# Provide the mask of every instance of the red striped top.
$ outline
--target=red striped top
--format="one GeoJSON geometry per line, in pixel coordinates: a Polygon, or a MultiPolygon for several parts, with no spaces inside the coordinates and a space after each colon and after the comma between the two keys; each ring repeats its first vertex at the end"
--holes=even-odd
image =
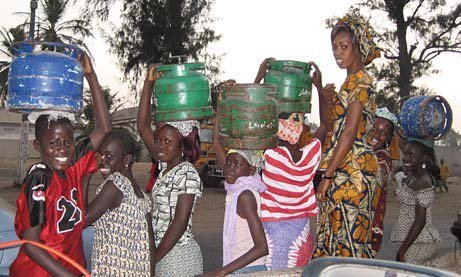
{"type": "Polygon", "coordinates": [[[273,221],[281,219],[292,219],[316,215],[318,212],[313,184],[313,180],[321,158],[321,144],[319,140],[314,138],[305,146],[301,149],[303,153],[301,158],[298,162],[294,162],[288,149],[284,147],[279,147],[265,151],[265,167],[262,174],[262,181],[267,185],[267,190],[261,194],[261,209],[262,213],[261,218],[262,221],[273,221]]]}

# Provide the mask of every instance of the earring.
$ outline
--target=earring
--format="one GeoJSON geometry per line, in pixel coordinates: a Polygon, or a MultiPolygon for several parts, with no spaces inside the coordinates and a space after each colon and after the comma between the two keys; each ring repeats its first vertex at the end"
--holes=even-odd
{"type": "Polygon", "coordinates": [[[125,164],[125,171],[127,171],[129,166],[128,164],[125,164]]]}
{"type": "Polygon", "coordinates": [[[422,165],[422,169],[426,169],[426,164],[424,162],[422,165]]]}

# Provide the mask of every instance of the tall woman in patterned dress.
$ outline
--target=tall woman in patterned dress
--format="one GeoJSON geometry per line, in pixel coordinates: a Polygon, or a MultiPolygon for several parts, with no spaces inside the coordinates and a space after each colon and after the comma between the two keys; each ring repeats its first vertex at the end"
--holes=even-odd
{"type": "Polygon", "coordinates": [[[384,225],[383,226],[386,207],[387,182],[393,166],[391,153],[389,151],[389,147],[394,135],[394,128],[398,121],[395,115],[386,108],[385,107],[377,109],[373,128],[369,136],[368,141],[377,156],[380,170],[380,181],[377,186],[374,201],[375,210],[373,218],[372,229],[372,236],[371,240],[373,257],[375,257],[379,250],[381,245],[383,235],[384,225]]]}
{"type": "Polygon", "coordinates": [[[372,40],[372,34],[371,30],[360,16],[351,16],[347,15],[338,21],[331,33],[331,39],[334,57],[338,66],[347,71],[347,77],[337,94],[333,110],[333,135],[331,139],[331,145],[327,150],[320,166],[325,172],[317,190],[317,196],[321,203],[320,227],[317,238],[317,247],[312,257],[331,256],[372,258],[370,246],[372,215],[372,201],[378,180],[378,162],[372,148],[366,143],[366,135],[372,127],[374,114],[376,110],[372,86],[372,80],[369,74],[363,68],[380,54],[372,40]]]}
{"type": "Polygon", "coordinates": [[[203,273],[203,261],[200,248],[192,234],[192,216],[197,199],[202,195],[202,184],[198,173],[193,165],[200,155],[200,143],[198,135],[198,122],[192,121],[172,122],[157,124],[155,132],[151,129],[151,92],[156,79],[155,68],[151,67],[146,78],[140,100],[137,122],[138,131],[151,155],[157,160],[166,164],[166,168],[162,169],[155,183],[152,193],[154,201],[153,218],[156,246],[156,276],[194,276],[203,273]]]}

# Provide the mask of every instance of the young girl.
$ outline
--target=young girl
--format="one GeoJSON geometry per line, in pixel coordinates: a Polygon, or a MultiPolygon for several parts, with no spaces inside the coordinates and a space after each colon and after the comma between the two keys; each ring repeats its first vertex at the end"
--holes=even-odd
{"type": "Polygon", "coordinates": [[[194,121],[170,122],[156,125],[155,132],[151,130],[151,91],[158,76],[154,76],[155,68],[151,67],[146,78],[141,96],[137,121],[138,130],[148,150],[155,159],[166,164],[166,168],[162,169],[155,183],[152,193],[154,201],[153,218],[156,246],[156,276],[192,276],[203,273],[203,262],[200,247],[194,239],[191,231],[192,227],[192,216],[197,198],[201,197],[203,188],[198,173],[193,165],[200,155],[200,143],[198,135],[198,122],[194,121]]]}
{"type": "Polygon", "coordinates": [[[268,249],[263,227],[260,218],[261,213],[260,204],[261,204],[260,193],[265,190],[265,185],[262,183],[261,178],[257,171],[262,165],[262,155],[258,155],[258,151],[246,150],[229,150],[226,158],[225,149],[219,141],[218,129],[219,130],[217,118],[215,120],[213,145],[219,164],[224,164],[225,188],[227,193],[226,200],[223,235],[223,266],[211,272],[204,274],[204,276],[224,276],[231,273],[246,273],[267,270],[265,265],[264,256],[268,254],[268,249]]]}
{"type": "MultiPolygon", "coordinates": [[[[312,63],[315,69],[313,80],[319,94],[320,125],[313,137],[302,149],[298,144],[299,138],[303,129],[303,114],[297,113],[290,114],[284,113],[279,114],[278,148],[270,149],[265,152],[265,164],[261,178],[268,189],[261,194],[262,210],[262,215],[261,219],[266,233],[269,249],[269,254],[266,258],[266,266],[272,270],[285,268],[306,266],[310,260],[313,245],[310,224],[310,218],[317,214],[317,207],[313,183],[313,179],[321,158],[321,146],[331,125],[327,112],[330,110],[329,94],[332,90],[327,87],[322,89],[321,74],[316,64],[312,63]]],[[[271,59],[266,59],[261,65],[258,75],[266,71],[267,62],[271,59]]],[[[257,76],[256,81],[263,79],[257,76]]]]}
{"type": "Polygon", "coordinates": [[[154,276],[155,270],[154,236],[152,228],[151,209],[151,201],[138,185],[133,176],[132,167],[136,150],[136,141],[126,129],[114,129],[98,152],[102,155],[99,170],[106,180],[96,189],[97,197],[90,203],[85,220],[85,227],[95,222],[94,231],[94,239],[92,259],[92,276],[154,276]]]}
{"type": "Polygon", "coordinates": [[[380,168],[380,181],[377,186],[374,201],[378,203],[372,205],[376,207],[374,213],[372,225],[371,248],[373,257],[375,257],[380,248],[382,240],[384,226],[383,226],[386,207],[387,181],[392,170],[392,158],[389,150],[389,146],[392,140],[394,133],[394,128],[398,121],[395,115],[391,113],[386,107],[377,109],[373,128],[369,136],[368,142],[372,147],[377,157],[380,168]]]}
{"type": "MultiPolygon", "coordinates": [[[[54,111],[47,115],[41,114],[35,122],[35,133],[34,148],[40,153],[42,161],[31,167],[24,181],[24,185],[17,201],[17,211],[15,221],[15,229],[19,238],[43,243],[68,256],[85,268],[85,261],[82,246],[82,238],[85,194],[86,188],[82,188],[82,177],[96,170],[96,162],[94,154],[111,130],[111,124],[101,89],[89,58],[85,55],[80,60],[87,80],[89,84],[93,101],[96,120],[95,128],[88,138],[78,145],[74,144],[73,127],[70,120],[62,113],[54,111]]],[[[21,248],[18,256],[10,268],[10,276],[71,276],[80,273],[73,266],[34,246],[26,244],[21,248]]]]}
{"type": "Polygon", "coordinates": [[[372,201],[378,180],[378,162],[373,150],[366,141],[367,133],[371,130],[376,107],[374,99],[372,79],[364,68],[374,59],[379,56],[379,52],[373,41],[373,31],[359,15],[346,15],[332,28],[331,39],[334,57],[338,66],[347,71],[347,77],[336,97],[333,109],[333,135],[321,163],[320,168],[325,170],[317,191],[317,196],[321,203],[320,225],[317,238],[317,247],[312,257],[331,256],[338,256],[362,258],[371,258],[371,223],[373,219],[373,212],[372,201]]]}
{"type": "Polygon", "coordinates": [[[433,175],[436,171],[436,164],[433,141],[424,140],[420,140],[409,138],[404,151],[404,157],[403,159],[405,170],[408,176],[406,183],[397,192],[399,206],[397,219],[391,234],[391,241],[396,244],[400,245],[397,255],[396,260],[399,261],[419,264],[434,256],[440,245],[441,237],[439,233],[431,221],[431,208],[434,198],[434,192],[432,188],[434,181],[433,175]]]}

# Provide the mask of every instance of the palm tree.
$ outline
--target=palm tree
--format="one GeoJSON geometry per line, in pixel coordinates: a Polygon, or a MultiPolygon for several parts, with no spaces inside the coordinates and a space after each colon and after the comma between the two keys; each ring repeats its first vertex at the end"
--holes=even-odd
{"type": "Polygon", "coordinates": [[[64,16],[66,11],[71,5],[71,0],[40,0],[41,8],[41,12],[37,22],[37,29],[38,33],[35,39],[40,41],[57,42],[68,44],[76,44],[84,48],[88,52],[88,48],[83,41],[86,37],[93,37],[90,24],[88,21],[79,19],[73,19],[64,21],[64,16]]]}
{"type": "Polygon", "coordinates": [[[13,54],[11,48],[12,45],[17,42],[23,41],[26,37],[22,24],[18,26],[13,28],[7,29],[3,27],[0,30],[1,41],[0,48],[0,52],[7,56],[7,60],[0,61],[0,107],[3,107],[5,103],[7,87],[6,85],[7,83],[9,68],[13,54]]]}

